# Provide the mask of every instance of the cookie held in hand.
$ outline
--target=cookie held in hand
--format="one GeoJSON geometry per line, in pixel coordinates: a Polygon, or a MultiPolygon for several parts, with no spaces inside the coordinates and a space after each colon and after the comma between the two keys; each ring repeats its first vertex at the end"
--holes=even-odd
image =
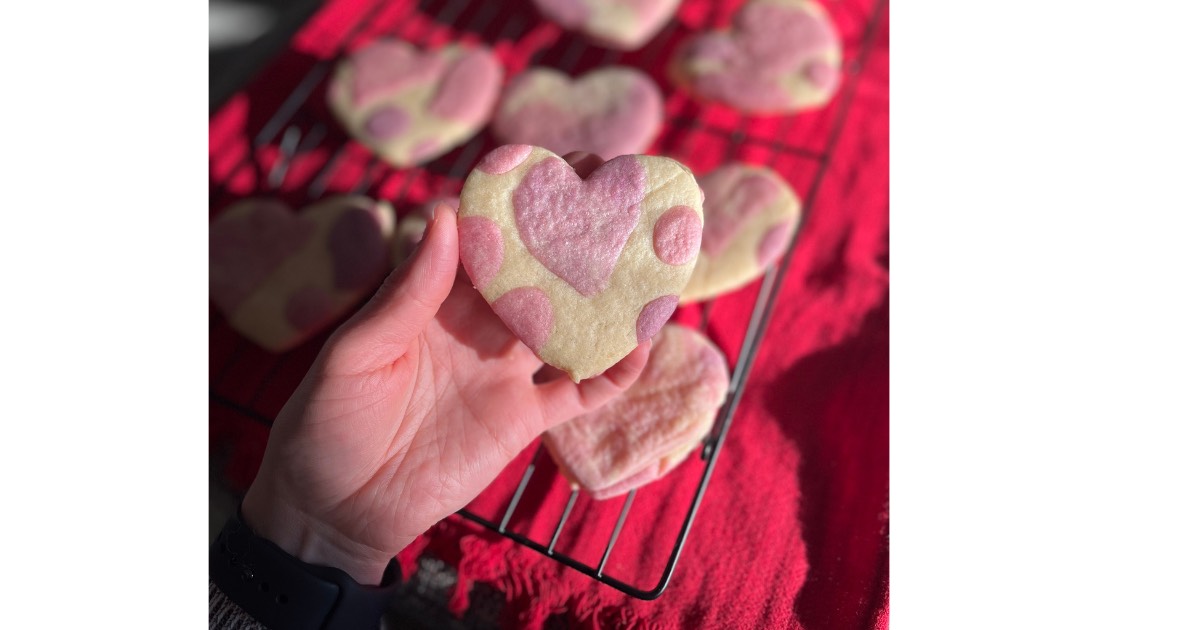
{"type": "Polygon", "coordinates": [[[705,221],[699,257],[693,274],[681,297],[682,304],[708,299],[742,287],[762,275],[766,267],[777,262],[786,250],[799,224],[801,212],[801,202],[785,180],[770,168],[739,163],[729,163],[700,178],[699,183],[705,195],[704,209],[705,221]]]}
{"type": "Polygon", "coordinates": [[[543,15],[567,29],[578,31],[600,45],[619,50],[632,50],[642,47],[658,32],[674,14],[681,0],[533,0],[543,15]]]}
{"type": "Polygon", "coordinates": [[[248,199],[232,205],[210,225],[210,298],[235,330],[259,346],[279,353],[297,346],[349,312],[359,301],[377,289],[390,267],[388,249],[395,223],[394,212],[390,204],[356,196],[336,196],[316,203],[297,213],[281,202],[264,199],[248,199]]]}
{"type": "Polygon", "coordinates": [[[329,86],[327,97],[332,112],[349,134],[393,166],[401,168],[427,162],[459,146],[486,125],[498,98],[503,72],[501,65],[488,48],[451,45],[432,51],[420,51],[404,41],[385,39],[373,42],[339,63],[329,86]]]}
{"type": "Polygon", "coordinates": [[[461,260],[472,282],[504,323],[545,362],[564,371],[576,382],[596,376],[619,361],[643,341],[653,336],[672,314],[695,264],[703,228],[702,193],[689,169],[666,157],[624,155],[604,163],[581,179],[572,166],[548,149],[523,145],[504,145],[485,155],[464,183],[458,217],[461,260]]]}
{"type": "Polygon", "coordinates": [[[730,379],[724,355],[702,333],[674,324],[667,324],[654,339],[649,359],[640,377],[629,389],[607,405],[549,430],[543,436],[543,443],[568,479],[599,500],[617,496],[663,477],[685,458],[709,433],[718,410],[725,399],[730,379]]]}
{"type": "Polygon", "coordinates": [[[596,154],[606,160],[622,155],[642,153],[653,141],[661,128],[663,117],[663,98],[655,82],[639,70],[617,65],[594,70],[574,80],[563,73],[549,68],[533,68],[516,77],[504,91],[491,130],[502,143],[536,145],[562,155],[576,151],[596,154]]]}
{"type": "Polygon", "coordinates": [[[829,102],[840,80],[841,46],[839,37],[826,11],[813,0],[752,0],[738,11],[731,30],[704,33],[686,42],[678,48],[668,71],[680,87],[698,98],[723,103],[744,112],[766,114],[792,112],[820,107],[829,102]]]}

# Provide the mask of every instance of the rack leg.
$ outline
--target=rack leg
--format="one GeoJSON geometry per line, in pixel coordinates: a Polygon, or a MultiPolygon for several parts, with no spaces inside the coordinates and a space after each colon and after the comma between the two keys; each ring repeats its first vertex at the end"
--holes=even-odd
{"type": "Polygon", "coordinates": [[[507,531],[507,526],[521,497],[522,496],[542,454],[543,447],[539,446],[525,472],[514,494],[507,507],[504,515],[499,526],[499,532],[503,534],[507,531]]]}
{"type": "Polygon", "coordinates": [[[547,549],[548,555],[553,555],[554,549],[567,519],[575,503],[579,493],[579,489],[573,489],[567,503],[555,529],[547,549]]]}
{"type": "Polygon", "coordinates": [[[615,525],[601,560],[596,569],[596,577],[600,577],[625,521],[637,491],[635,489],[629,492],[619,517],[615,525]]]}

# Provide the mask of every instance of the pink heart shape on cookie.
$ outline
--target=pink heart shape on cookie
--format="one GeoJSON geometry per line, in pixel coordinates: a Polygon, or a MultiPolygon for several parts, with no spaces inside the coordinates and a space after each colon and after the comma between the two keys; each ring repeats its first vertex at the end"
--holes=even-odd
{"type": "Polygon", "coordinates": [[[669,323],[655,337],[648,362],[638,380],[625,392],[606,406],[551,429],[543,435],[543,443],[566,477],[599,500],[617,496],[663,477],[687,456],[710,431],[717,412],[726,397],[730,378],[725,358],[721,351],[699,332],[669,323]]]}
{"type": "Polygon", "coordinates": [[[407,87],[435,81],[444,70],[445,62],[441,55],[434,53],[424,53],[402,42],[380,41],[367,46],[353,55],[351,63],[353,70],[351,77],[352,98],[355,105],[361,105],[407,87]]]}
{"type": "Polygon", "coordinates": [[[655,35],[671,17],[680,3],[680,0],[533,0],[543,15],[567,29],[579,31],[601,45],[620,50],[632,50],[641,47],[655,35]]]}
{"type": "Polygon", "coordinates": [[[635,156],[621,156],[602,165],[585,180],[581,180],[570,165],[561,160],[547,159],[532,166],[512,194],[514,220],[522,240],[529,252],[547,268],[572,286],[583,296],[590,297],[605,289],[621,252],[639,218],[645,187],[645,171],[635,156]]]}
{"type": "Polygon", "coordinates": [[[705,194],[704,212],[705,218],[700,254],[693,274],[681,297],[681,304],[707,299],[740,288],[762,274],[766,267],[776,262],[783,254],[799,223],[801,206],[799,199],[785,180],[769,168],[740,163],[729,163],[700,178],[699,183],[705,194]]]}
{"type": "Polygon", "coordinates": [[[364,197],[342,196],[320,201],[297,214],[280,201],[253,199],[238,202],[222,213],[210,226],[210,298],[236,331],[267,350],[279,352],[295,347],[341,317],[368,293],[376,289],[389,267],[388,246],[395,224],[393,209],[385,202],[376,203],[364,197]]]}
{"type": "Polygon", "coordinates": [[[688,41],[678,49],[670,66],[670,73],[679,85],[698,97],[723,103],[745,112],[758,113],[781,113],[818,107],[828,103],[837,86],[841,61],[840,39],[828,15],[820,5],[810,0],[753,0],[738,10],[731,30],[705,33],[688,41]]]}
{"type": "Polygon", "coordinates": [[[432,160],[459,145],[485,125],[498,97],[503,71],[498,61],[489,49],[482,47],[468,48],[452,45],[431,51],[421,51],[402,41],[386,39],[373,42],[339,63],[329,87],[327,97],[332,112],[349,134],[394,166],[405,167],[432,160]]]}
{"type": "Polygon", "coordinates": [[[533,68],[516,77],[505,90],[491,128],[494,135],[503,143],[541,146],[559,154],[577,151],[596,154],[607,160],[621,155],[641,153],[652,143],[661,127],[663,116],[663,100],[657,85],[645,74],[633,68],[614,66],[594,70],[574,80],[563,73],[549,68],[533,68]]]}
{"type": "Polygon", "coordinates": [[[673,311],[698,255],[703,222],[700,190],[689,170],[669,158],[627,155],[605,162],[583,179],[561,158],[545,148],[507,144],[485,155],[464,183],[458,214],[462,264],[477,288],[509,328],[546,362],[567,372],[576,382],[603,372],[660,329],[673,311]]]}

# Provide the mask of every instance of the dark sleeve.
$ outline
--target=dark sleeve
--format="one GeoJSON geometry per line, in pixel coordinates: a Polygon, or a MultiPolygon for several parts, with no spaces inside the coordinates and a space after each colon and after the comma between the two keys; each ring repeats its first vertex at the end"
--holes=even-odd
{"type": "Polygon", "coordinates": [[[209,585],[209,610],[210,630],[267,630],[265,626],[258,622],[230,599],[210,580],[209,585]]]}
{"type": "Polygon", "coordinates": [[[257,536],[235,512],[227,522],[211,546],[209,554],[210,602],[210,630],[285,630],[331,628],[378,629],[383,614],[401,582],[401,571],[395,556],[389,561],[379,585],[361,585],[345,572],[335,567],[308,564],[292,556],[269,540],[257,536]]]}

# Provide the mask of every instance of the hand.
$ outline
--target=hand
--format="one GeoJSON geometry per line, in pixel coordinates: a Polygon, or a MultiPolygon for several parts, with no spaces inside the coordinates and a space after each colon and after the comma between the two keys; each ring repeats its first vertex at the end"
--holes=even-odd
{"type": "MultiPolygon", "coordinates": [[[[378,584],[389,561],[415,537],[477,496],[526,445],[550,427],[603,405],[632,384],[648,360],[649,343],[644,343],[606,373],[577,385],[561,374],[545,382],[533,382],[543,363],[506,328],[458,268],[458,243],[455,211],[440,203],[418,251],[405,266],[395,270],[368,304],[333,334],[273,425],[262,467],[243,501],[243,514],[251,528],[304,562],[340,568],[362,584],[378,584]]],[[[568,155],[583,177],[602,162],[594,156],[568,155]]]]}

